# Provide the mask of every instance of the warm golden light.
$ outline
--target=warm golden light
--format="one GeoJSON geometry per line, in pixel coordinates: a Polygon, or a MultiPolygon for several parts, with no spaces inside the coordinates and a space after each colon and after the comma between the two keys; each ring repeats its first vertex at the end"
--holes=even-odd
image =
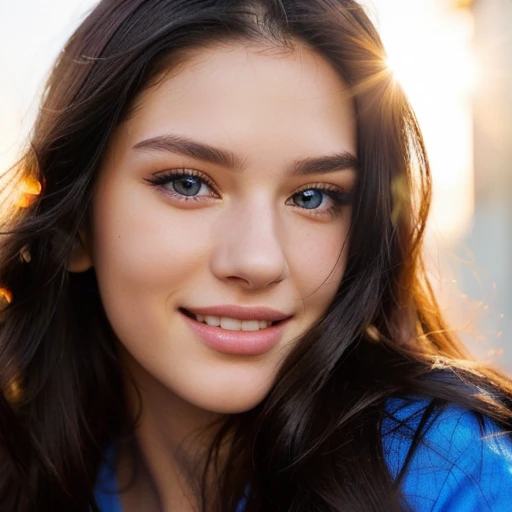
{"type": "Polygon", "coordinates": [[[17,202],[17,206],[21,208],[27,208],[31,206],[37,197],[41,193],[42,189],[42,185],[38,180],[30,176],[23,179],[20,186],[20,196],[17,202]]]}
{"type": "Polygon", "coordinates": [[[460,239],[469,230],[474,208],[472,101],[479,79],[478,67],[472,49],[473,19],[470,11],[455,9],[454,4],[419,0],[412,2],[408,0],[372,0],[379,12],[379,25],[388,56],[387,65],[408,96],[416,113],[423,132],[433,174],[434,195],[432,209],[431,226],[447,240],[460,239]]]}
{"type": "Polygon", "coordinates": [[[0,306],[7,305],[11,303],[12,303],[13,296],[11,291],[5,288],[0,288],[0,306]]]}

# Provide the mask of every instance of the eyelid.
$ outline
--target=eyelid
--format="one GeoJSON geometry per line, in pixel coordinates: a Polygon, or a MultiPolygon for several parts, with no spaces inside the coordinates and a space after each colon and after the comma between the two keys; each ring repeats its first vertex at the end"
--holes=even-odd
{"type": "Polygon", "coordinates": [[[292,203],[291,206],[295,206],[306,213],[310,217],[326,218],[327,217],[331,219],[338,215],[342,210],[346,206],[353,202],[353,190],[348,190],[340,186],[329,183],[319,183],[317,184],[308,184],[300,188],[291,195],[287,201],[287,204],[296,195],[308,190],[315,190],[319,191],[329,198],[333,203],[332,207],[325,209],[320,209],[316,208],[312,209],[306,209],[292,203]]]}
{"type": "Polygon", "coordinates": [[[346,188],[342,186],[329,183],[310,183],[301,187],[294,192],[292,196],[301,192],[312,189],[338,192],[348,194],[351,192],[346,188]]]}
{"type": "MultiPolygon", "coordinates": [[[[201,171],[191,168],[176,168],[156,172],[151,175],[151,178],[144,179],[156,187],[162,188],[168,183],[176,179],[183,177],[195,177],[201,180],[213,193],[210,197],[218,196],[218,199],[221,195],[218,191],[216,186],[211,178],[201,171]]],[[[347,191],[344,187],[330,183],[320,182],[322,183],[308,183],[298,189],[291,194],[287,200],[287,202],[292,199],[295,195],[307,190],[318,190],[330,197],[333,201],[339,205],[351,203],[352,197],[351,191],[347,191]]],[[[183,196],[183,200],[194,200],[198,201],[208,196],[183,196]]],[[[181,199],[182,195],[168,191],[173,195],[181,199]]]]}
{"type": "Polygon", "coordinates": [[[316,183],[308,184],[300,188],[291,195],[290,198],[297,194],[307,190],[319,190],[328,196],[340,206],[351,204],[354,198],[354,187],[350,185],[345,187],[341,185],[337,185],[323,182],[324,183],[316,183]]]}
{"type": "Polygon", "coordinates": [[[162,182],[166,179],[174,178],[176,179],[182,177],[195,177],[200,178],[218,197],[219,193],[216,186],[212,180],[206,175],[202,172],[198,170],[191,168],[177,168],[173,169],[169,169],[157,172],[152,174],[150,178],[145,179],[155,185],[158,181],[162,180],[162,182]]]}

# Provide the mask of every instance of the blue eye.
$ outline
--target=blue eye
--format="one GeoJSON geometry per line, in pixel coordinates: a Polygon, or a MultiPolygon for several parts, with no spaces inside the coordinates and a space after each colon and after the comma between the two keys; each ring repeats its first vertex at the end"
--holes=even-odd
{"type": "MultiPolygon", "coordinates": [[[[208,202],[215,198],[221,197],[212,182],[205,176],[192,169],[182,169],[169,171],[145,179],[149,182],[177,200],[184,201],[208,202]]],[[[332,217],[341,212],[344,206],[349,205],[352,201],[352,193],[344,191],[337,186],[326,184],[319,184],[299,191],[290,196],[286,203],[308,212],[312,215],[322,218],[332,217]]]]}
{"type": "Polygon", "coordinates": [[[344,206],[351,204],[352,200],[352,193],[343,191],[342,189],[327,184],[323,184],[318,186],[308,188],[300,191],[291,196],[288,204],[292,204],[297,207],[319,218],[332,218],[339,214],[343,210],[344,206]]]}
{"type": "Polygon", "coordinates": [[[202,180],[196,177],[190,176],[180,177],[170,182],[174,191],[180,194],[185,196],[190,197],[197,195],[200,191],[203,184],[202,180]]]}
{"type": "Polygon", "coordinates": [[[319,207],[322,203],[324,199],[325,193],[317,189],[307,189],[309,190],[304,190],[298,193],[294,196],[295,200],[294,201],[296,205],[302,207],[306,209],[315,209],[319,207]]]}
{"type": "Polygon", "coordinates": [[[214,187],[205,177],[195,175],[193,171],[185,170],[173,171],[160,174],[147,179],[151,184],[156,186],[178,199],[184,200],[188,200],[192,199],[196,200],[207,197],[215,197],[214,187]]]}

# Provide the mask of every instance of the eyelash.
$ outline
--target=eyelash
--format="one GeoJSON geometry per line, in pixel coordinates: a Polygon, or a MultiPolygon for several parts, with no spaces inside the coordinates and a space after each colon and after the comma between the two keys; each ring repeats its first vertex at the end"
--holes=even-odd
{"type": "MultiPolygon", "coordinates": [[[[213,195],[207,196],[185,196],[165,186],[180,179],[192,177],[198,179],[201,183],[206,185],[217,195],[216,188],[211,180],[198,171],[191,169],[180,169],[165,172],[144,179],[152,185],[161,189],[167,194],[171,194],[176,200],[187,202],[192,201],[199,202],[205,197],[213,197],[213,195]]],[[[325,217],[327,215],[334,217],[341,212],[342,208],[352,202],[352,194],[347,192],[336,186],[325,184],[312,184],[304,187],[294,193],[291,198],[305,191],[316,190],[321,192],[333,201],[333,205],[325,210],[303,208],[295,204],[291,205],[308,212],[313,215],[325,217]]]]}
{"type": "Polygon", "coordinates": [[[211,180],[210,180],[200,172],[190,169],[191,170],[178,169],[180,170],[169,171],[156,175],[146,179],[150,184],[162,189],[166,193],[170,194],[179,200],[187,202],[188,201],[200,201],[203,196],[185,196],[165,187],[167,185],[180,179],[193,177],[194,178],[198,178],[202,183],[207,185],[217,196],[216,188],[211,180]]]}

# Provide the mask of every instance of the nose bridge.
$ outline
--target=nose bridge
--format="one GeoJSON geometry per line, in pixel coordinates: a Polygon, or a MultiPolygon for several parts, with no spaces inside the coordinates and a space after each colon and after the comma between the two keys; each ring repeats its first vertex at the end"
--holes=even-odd
{"type": "Polygon", "coordinates": [[[285,241],[280,228],[280,218],[268,199],[261,197],[254,197],[250,200],[241,201],[236,205],[232,206],[219,223],[214,242],[214,249],[212,255],[212,270],[220,278],[237,278],[243,281],[252,288],[262,287],[280,281],[286,277],[288,270],[284,245],[285,241]]]}

